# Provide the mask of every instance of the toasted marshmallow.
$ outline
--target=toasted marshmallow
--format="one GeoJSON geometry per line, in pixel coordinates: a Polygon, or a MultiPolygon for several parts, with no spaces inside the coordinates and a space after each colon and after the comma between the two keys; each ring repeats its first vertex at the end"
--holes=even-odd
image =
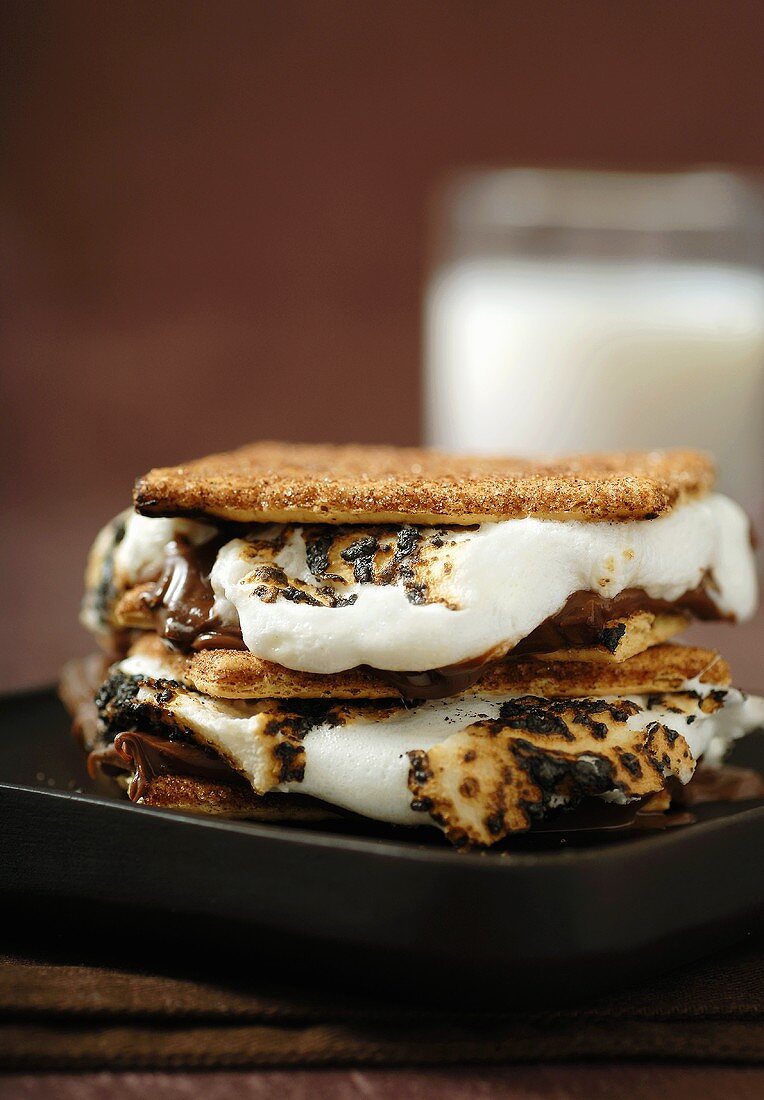
{"type": "MultiPolygon", "coordinates": [[[[509,650],[559,610],[573,593],[588,590],[610,599],[626,589],[644,589],[650,598],[674,601],[706,580],[708,597],[723,615],[744,621],[755,611],[757,584],[748,518],[736,502],[713,493],[651,521],[603,522],[522,518],[464,528],[256,525],[247,538],[234,538],[219,549],[211,575],[216,613],[223,623],[239,623],[245,646],[257,657],[302,672],[330,674],[364,665],[396,671],[418,671],[452,665],[509,650]]],[[[180,535],[198,546],[216,535],[215,527],[192,520],[152,518],[129,514],[120,540],[112,547],[114,582],[124,587],[161,571],[166,544],[180,535]]],[[[95,548],[102,559],[109,551],[102,533],[95,548]]]]}
{"type": "MultiPolygon", "coordinates": [[[[464,695],[425,703],[410,709],[400,705],[339,706],[295,723],[291,701],[223,702],[168,683],[174,669],[163,660],[140,655],[126,659],[111,670],[141,681],[136,697],[143,719],[154,710],[159,721],[178,725],[214,749],[250,782],[258,794],[274,791],[309,794],[328,803],[377,820],[399,824],[428,824],[428,817],[412,794],[412,760],[418,755],[446,746],[456,737],[468,737],[478,752],[498,741],[496,735],[503,732],[554,757],[567,752],[572,776],[580,764],[591,769],[599,782],[589,792],[623,803],[646,792],[632,784],[637,774],[650,790],[660,790],[669,775],[687,783],[698,759],[713,748],[714,759],[735,739],[764,721],[764,701],[735,691],[692,682],[684,693],[597,700],[543,700],[525,696],[501,698],[464,695]],[[640,757],[638,771],[632,749],[641,752],[653,729],[664,731],[666,755],[640,757]],[[526,718],[543,712],[547,723],[541,735],[526,718]]],[[[514,760],[510,751],[503,754],[501,772],[514,760]]],[[[563,805],[566,798],[555,792],[553,805],[563,805]]],[[[453,767],[458,787],[461,772],[453,767]]]]}
{"type": "MultiPolygon", "coordinates": [[[[380,669],[415,671],[457,664],[494,651],[508,651],[561,608],[572,594],[583,589],[610,598],[628,588],[643,588],[650,597],[672,601],[697,587],[707,575],[713,580],[708,593],[722,613],[743,621],[753,613],[758,595],[748,519],[741,508],[726,497],[715,494],[681,506],[667,516],[651,521],[613,522],[556,521],[529,517],[485,524],[466,530],[419,528],[418,560],[392,571],[392,581],[367,580],[359,569],[350,580],[312,573],[304,528],[271,528],[255,541],[236,539],[222,547],[212,572],[212,583],[220,604],[235,607],[246,646],[258,657],[304,672],[334,673],[365,664],[380,669]]],[[[375,539],[373,527],[355,531],[343,554],[356,562],[363,559],[357,548],[364,538],[375,539]]]]}

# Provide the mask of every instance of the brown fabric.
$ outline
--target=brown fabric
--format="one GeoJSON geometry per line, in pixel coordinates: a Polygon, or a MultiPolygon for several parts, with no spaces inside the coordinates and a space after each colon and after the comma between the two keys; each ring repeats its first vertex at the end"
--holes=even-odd
{"type": "Polygon", "coordinates": [[[666,975],[648,985],[573,1008],[552,1008],[541,1012],[457,1011],[377,1002],[365,996],[322,991],[307,993],[279,987],[257,992],[237,990],[199,980],[164,977],[109,968],[43,963],[8,957],[0,959],[0,1069],[184,1068],[346,1064],[375,1065],[589,1059],[663,1059],[711,1062],[764,1062],[764,947],[742,949],[666,975]]]}

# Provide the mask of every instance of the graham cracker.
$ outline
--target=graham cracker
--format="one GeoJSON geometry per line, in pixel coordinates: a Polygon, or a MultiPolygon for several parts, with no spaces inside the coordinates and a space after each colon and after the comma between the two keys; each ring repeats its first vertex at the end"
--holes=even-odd
{"type": "MultiPolygon", "coordinates": [[[[710,649],[661,643],[621,661],[604,661],[600,655],[574,656],[571,650],[563,661],[558,654],[509,657],[486,669],[485,674],[469,689],[471,693],[492,695],[533,694],[551,698],[678,691],[686,681],[697,677],[703,682],[725,687],[732,680],[726,660],[710,649]]],[[[148,634],[134,644],[130,653],[162,658],[178,682],[216,699],[322,699],[355,700],[388,699],[395,697],[395,689],[370,670],[358,669],[327,675],[299,672],[259,659],[247,651],[209,650],[187,656],[169,652],[157,636],[148,634]]]]}
{"type": "Polygon", "coordinates": [[[693,450],[680,450],[582,455],[545,460],[454,455],[424,449],[358,445],[298,444],[265,441],[179,465],[151,470],[135,484],[134,501],[137,511],[149,516],[208,516],[243,522],[395,523],[467,525],[524,516],[597,520],[648,519],[663,515],[687,499],[707,493],[714,484],[714,467],[709,457],[693,450]]]}

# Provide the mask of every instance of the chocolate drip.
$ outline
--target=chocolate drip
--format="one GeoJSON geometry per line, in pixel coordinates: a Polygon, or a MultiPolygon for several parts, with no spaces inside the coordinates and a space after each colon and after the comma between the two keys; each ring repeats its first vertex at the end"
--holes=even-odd
{"type": "Polygon", "coordinates": [[[151,612],[159,635],[173,647],[181,650],[215,648],[245,649],[239,627],[228,627],[213,611],[215,598],[210,579],[211,572],[220,549],[229,537],[222,533],[199,546],[193,546],[188,539],[180,535],[166,547],[163,574],[142,597],[142,601],[151,612]]]}
{"type": "Polygon", "coordinates": [[[191,776],[195,778],[229,785],[234,784],[249,789],[243,778],[215,752],[187,742],[138,731],[127,731],[117,735],[111,745],[91,753],[88,759],[88,768],[91,775],[100,770],[113,777],[127,773],[132,775],[128,789],[128,795],[132,801],[137,801],[142,797],[147,785],[155,776],[168,774],[191,776]]]}

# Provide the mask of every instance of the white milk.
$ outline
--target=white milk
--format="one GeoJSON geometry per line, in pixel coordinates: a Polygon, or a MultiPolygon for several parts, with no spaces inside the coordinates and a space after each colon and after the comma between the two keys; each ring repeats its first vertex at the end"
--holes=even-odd
{"type": "Polygon", "coordinates": [[[426,305],[426,433],[429,444],[456,450],[534,455],[551,452],[691,445],[714,452],[719,462],[722,487],[761,517],[764,507],[764,275],[752,268],[698,263],[480,258],[459,261],[434,273],[426,305]]]}

